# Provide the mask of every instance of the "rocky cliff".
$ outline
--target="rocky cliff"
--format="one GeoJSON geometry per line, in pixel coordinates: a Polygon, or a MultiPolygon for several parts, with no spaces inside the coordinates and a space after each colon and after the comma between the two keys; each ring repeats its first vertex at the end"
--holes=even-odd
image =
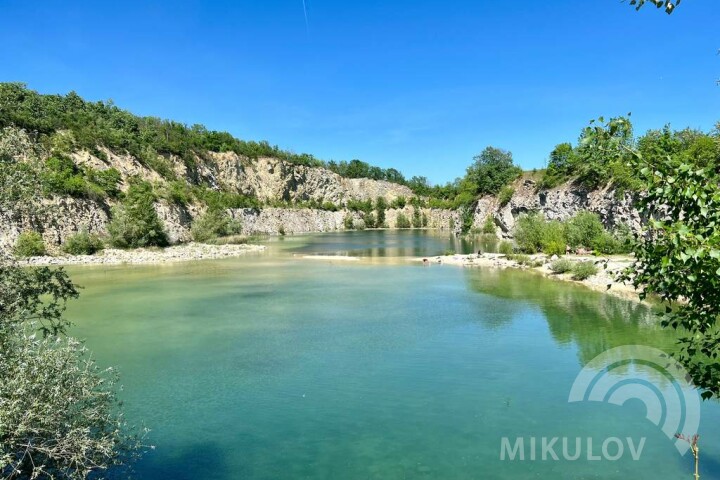
{"type": "MultiPolygon", "coordinates": [[[[361,220],[362,214],[347,209],[348,202],[355,200],[374,200],[382,196],[388,204],[400,197],[409,198],[414,195],[408,187],[390,182],[367,179],[348,179],[322,168],[303,166],[272,158],[249,159],[233,153],[209,153],[207,158],[196,158],[196,169],[189,171],[186,162],[178,158],[159,158],[172,173],[172,178],[191,185],[206,185],[213,189],[240,194],[257,199],[261,205],[284,204],[291,206],[311,202],[316,205],[331,204],[337,207],[337,211],[293,207],[283,208],[263,207],[230,210],[230,214],[241,223],[243,234],[305,233],[343,230],[346,216],[361,220]]],[[[56,250],[68,237],[81,231],[103,235],[107,233],[111,209],[116,202],[112,200],[65,197],[56,197],[44,200],[46,211],[41,222],[4,215],[0,229],[0,249],[10,250],[23,230],[39,230],[51,251],[56,250]]],[[[120,190],[127,190],[130,178],[138,177],[151,183],[161,190],[170,183],[166,175],[162,175],[130,155],[121,155],[106,149],[99,149],[100,154],[94,155],[86,151],[72,153],[72,160],[79,166],[101,171],[113,168],[119,172],[121,177],[120,190]]],[[[161,199],[154,206],[173,243],[190,241],[190,225],[205,209],[204,205],[192,202],[180,204],[161,199]]],[[[421,208],[429,228],[446,229],[458,224],[456,211],[421,208]]],[[[402,210],[387,209],[386,224],[395,229],[398,214],[402,212],[408,218],[412,217],[413,207],[406,207],[402,210]]]]}
{"type": "Polygon", "coordinates": [[[569,182],[551,189],[539,189],[536,180],[526,177],[515,182],[513,186],[514,193],[508,202],[502,205],[497,197],[484,197],[479,200],[474,212],[474,225],[480,227],[489,216],[493,218],[501,236],[511,238],[517,219],[521,214],[536,211],[542,213],[548,220],[566,220],[582,210],[597,213],[603,223],[609,228],[625,225],[635,232],[641,227],[641,215],[633,205],[633,197],[629,192],[621,193],[609,187],[597,190],[589,190],[569,182]]]}
{"type": "MultiPolygon", "coordinates": [[[[249,208],[230,210],[231,215],[242,224],[243,233],[275,234],[282,231],[289,234],[343,230],[347,215],[359,221],[363,214],[347,210],[348,201],[357,200],[374,200],[381,196],[389,203],[400,197],[410,198],[414,195],[408,187],[388,182],[365,179],[348,179],[322,168],[302,166],[271,158],[248,159],[233,153],[210,153],[209,158],[199,159],[193,172],[188,170],[187,163],[178,158],[163,158],[176,177],[192,185],[204,184],[216,189],[252,197],[267,205],[277,203],[290,205],[311,202],[317,205],[330,203],[338,207],[337,211],[302,208],[249,208]]],[[[525,212],[539,211],[549,219],[565,219],[582,210],[595,211],[609,228],[623,223],[637,230],[642,218],[632,206],[632,196],[609,189],[590,191],[568,183],[549,190],[541,190],[532,176],[526,176],[513,184],[514,194],[504,205],[495,197],[480,198],[473,214],[474,227],[480,228],[488,217],[493,217],[501,237],[510,238],[518,217],[525,212]]],[[[40,226],[19,218],[3,218],[0,230],[0,249],[10,249],[22,231],[30,228],[40,231],[50,249],[56,249],[71,235],[81,231],[106,235],[113,201],[57,197],[45,200],[48,213],[40,226]]],[[[102,149],[100,157],[81,151],[72,155],[74,163],[100,170],[114,168],[121,173],[121,190],[126,190],[131,177],[139,177],[161,187],[168,182],[167,178],[129,155],[120,155],[102,149]]],[[[179,204],[160,199],[155,206],[172,242],[190,241],[190,225],[206,208],[200,203],[179,204]]],[[[419,214],[425,217],[428,228],[458,232],[461,222],[459,211],[419,208],[419,214]]],[[[389,228],[396,228],[399,214],[412,219],[415,208],[407,206],[402,209],[387,209],[385,222],[389,228]]]]}

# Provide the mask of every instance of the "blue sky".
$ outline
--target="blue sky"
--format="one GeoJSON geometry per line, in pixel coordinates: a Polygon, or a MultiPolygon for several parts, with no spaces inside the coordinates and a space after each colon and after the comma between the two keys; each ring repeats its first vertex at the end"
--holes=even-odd
{"type": "Polygon", "coordinates": [[[0,0],[0,81],[22,81],[42,93],[66,93],[72,90],[91,100],[111,100],[134,113],[164,117],[228,131],[243,139],[264,139],[293,151],[311,153],[325,160],[361,159],[385,167],[397,167],[407,175],[426,175],[432,182],[445,182],[463,174],[472,157],[488,145],[509,149],[523,168],[541,168],[555,143],[575,141],[581,128],[592,118],[632,113],[637,132],[667,124],[709,130],[720,118],[720,88],[714,84],[720,76],[720,4],[715,0],[686,0],[671,17],[649,6],[639,13],[619,0],[554,0],[545,2],[497,0],[306,0],[308,20],[306,27],[302,0],[63,2],[0,0]]]}

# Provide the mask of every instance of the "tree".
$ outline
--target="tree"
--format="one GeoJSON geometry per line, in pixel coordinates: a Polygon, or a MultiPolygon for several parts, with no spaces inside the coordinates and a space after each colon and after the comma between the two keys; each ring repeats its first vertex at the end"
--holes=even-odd
{"type": "Polygon", "coordinates": [[[630,148],[633,144],[633,129],[629,117],[620,117],[612,118],[607,121],[601,116],[597,121],[593,121],[582,132],[579,144],[576,150],[576,170],[577,182],[591,189],[598,188],[612,181],[619,188],[630,188],[635,177],[632,171],[626,168],[630,148]],[[597,135],[598,131],[602,131],[603,135],[597,135]],[[607,154],[614,151],[612,155],[607,154]]]}
{"type": "Polygon", "coordinates": [[[375,203],[376,209],[376,223],[378,228],[384,228],[386,225],[386,215],[387,203],[384,197],[378,196],[375,203]]]}
{"type": "Polygon", "coordinates": [[[542,180],[542,186],[546,188],[551,188],[556,186],[572,176],[577,168],[577,156],[573,147],[570,143],[563,143],[557,145],[550,154],[547,168],[544,173],[542,180]]]}
{"type": "Polygon", "coordinates": [[[162,223],[155,210],[154,205],[156,198],[151,184],[140,180],[132,181],[122,205],[113,209],[112,221],[107,225],[113,246],[124,248],[134,248],[152,246],[166,246],[169,242],[162,223]]]}
{"type": "Polygon", "coordinates": [[[520,168],[514,165],[511,152],[493,147],[487,147],[478,156],[474,157],[474,163],[467,170],[466,178],[474,187],[474,195],[488,195],[497,194],[501,188],[517,178],[523,172],[520,168]]]}
{"type": "Polygon", "coordinates": [[[640,201],[641,211],[650,218],[647,228],[634,250],[636,261],[623,277],[641,290],[640,297],[645,298],[650,294],[657,294],[666,306],[662,324],[680,332],[678,359],[687,369],[697,387],[703,390],[703,399],[720,395],[720,332],[717,327],[720,316],[720,178],[715,171],[696,167],[686,162],[680,162],[670,157],[646,159],[636,153],[636,160],[644,165],[640,171],[646,183],[646,194],[640,201]]]}
{"type": "Polygon", "coordinates": [[[429,183],[427,178],[423,176],[413,176],[407,183],[407,185],[415,194],[424,196],[428,196],[431,191],[431,187],[429,183]]]}

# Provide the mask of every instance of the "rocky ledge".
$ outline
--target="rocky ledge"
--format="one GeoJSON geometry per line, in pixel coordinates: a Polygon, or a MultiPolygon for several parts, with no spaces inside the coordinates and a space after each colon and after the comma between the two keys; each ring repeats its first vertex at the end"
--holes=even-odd
{"type": "Polygon", "coordinates": [[[212,245],[193,243],[189,243],[161,249],[157,248],[128,250],[112,249],[106,249],[93,255],[70,255],[33,257],[19,260],[20,265],[31,266],[58,265],[111,265],[134,264],[152,264],[236,257],[251,253],[264,251],[266,246],[244,244],[234,245],[212,245]]]}

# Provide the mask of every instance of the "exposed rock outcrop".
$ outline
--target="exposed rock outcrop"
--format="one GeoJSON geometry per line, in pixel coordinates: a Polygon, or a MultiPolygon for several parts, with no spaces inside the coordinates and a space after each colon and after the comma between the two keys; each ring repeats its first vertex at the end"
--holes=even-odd
{"type": "MultiPolygon", "coordinates": [[[[76,164],[98,170],[117,169],[121,176],[120,190],[126,191],[132,177],[139,177],[158,186],[160,191],[168,187],[169,178],[175,178],[193,188],[198,185],[255,198],[262,203],[312,204],[319,205],[330,203],[335,206],[327,210],[292,208],[237,209],[229,211],[233,217],[241,222],[243,234],[275,234],[283,231],[289,234],[343,230],[348,216],[356,223],[363,219],[363,214],[349,211],[346,207],[351,200],[374,200],[382,196],[389,205],[400,197],[410,198],[414,195],[408,187],[384,181],[344,178],[326,169],[299,165],[273,158],[248,159],[232,152],[218,153],[207,152],[203,158],[198,157],[191,168],[181,159],[174,157],[157,157],[158,165],[151,167],[129,155],[122,155],[101,148],[96,156],[86,152],[76,152],[72,156],[76,164]]],[[[486,197],[479,200],[473,213],[474,227],[481,228],[488,216],[493,218],[500,236],[511,237],[518,217],[525,212],[539,211],[549,219],[566,219],[582,210],[596,212],[608,227],[624,224],[635,230],[641,226],[641,217],[633,207],[630,194],[621,194],[609,188],[592,191],[568,183],[549,190],[539,190],[532,177],[526,176],[514,184],[514,195],[502,206],[496,197],[486,197]]],[[[48,212],[39,226],[26,219],[3,218],[0,227],[0,250],[10,250],[23,230],[32,229],[41,232],[50,251],[57,251],[68,237],[81,231],[105,235],[114,201],[62,197],[45,201],[48,212]]],[[[200,204],[177,204],[162,200],[155,203],[155,208],[166,229],[172,243],[191,241],[190,225],[206,208],[200,204]]],[[[459,233],[462,222],[460,212],[452,210],[421,208],[417,210],[424,219],[424,227],[459,233]]],[[[388,228],[397,228],[400,212],[411,221],[416,208],[409,205],[401,209],[387,209],[385,223],[388,228]]]]}
{"type": "Polygon", "coordinates": [[[542,213],[548,220],[566,220],[582,210],[597,213],[603,223],[610,228],[626,224],[633,232],[639,229],[642,221],[640,213],[633,206],[633,197],[629,192],[621,193],[611,188],[596,190],[589,190],[569,182],[552,189],[539,190],[535,181],[523,178],[514,184],[515,191],[509,202],[502,206],[496,197],[484,197],[478,201],[474,214],[474,225],[480,227],[489,215],[493,218],[501,236],[511,237],[518,217],[522,214],[536,211],[542,213]]]}

